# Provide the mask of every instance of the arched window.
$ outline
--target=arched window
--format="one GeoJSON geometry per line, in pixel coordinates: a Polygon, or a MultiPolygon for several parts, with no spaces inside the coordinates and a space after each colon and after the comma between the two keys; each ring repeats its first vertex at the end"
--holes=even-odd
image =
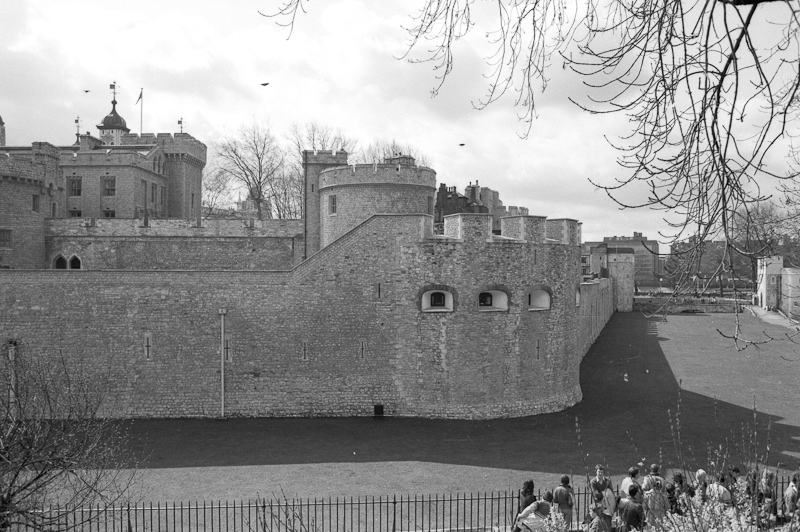
{"type": "Polygon", "coordinates": [[[478,299],[478,310],[482,312],[501,311],[508,311],[508,297],[507,293],[501,290],[490,290],[488,291],[480,292],[478,299]]]}
{"type": "Polygon", "coordinates": [[[67,269],[67,260],[62,256],[60,255],[55,259],[54,264],[54,269],[67,269]]]}
{"type": "Polygon", "coordinates": [[[549,291],[543,288],[532,289],[528,294],[528,310],[532,311],[549,310],[551,307],[551,295],[549,291]]]}
{"type": "Polygon", "coordinates": [[[451,292],[444,290],[430,290],[422,293],[421,308],[422,312],[453,312],[453,297],[451,292]]]}
{"type": "Polygon", "coordinates": [[[69,269],[81,269],[81,260],[76,256],[72,256],[69,261],[69,269]]]}

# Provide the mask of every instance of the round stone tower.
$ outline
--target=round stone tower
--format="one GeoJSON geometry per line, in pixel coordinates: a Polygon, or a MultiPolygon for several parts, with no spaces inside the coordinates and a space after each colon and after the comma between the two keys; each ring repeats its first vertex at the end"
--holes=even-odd
{"type": "Polygon", "coordinates": [[[384,164],[363,164],[325,169],[319,175],[320,244],[323,248],[371,216],[377,214],[433,214],[436,176],[435,171],[429,168],[416,166],[415,161],[411,156],[399,156],[385,159],[384,164]]]}

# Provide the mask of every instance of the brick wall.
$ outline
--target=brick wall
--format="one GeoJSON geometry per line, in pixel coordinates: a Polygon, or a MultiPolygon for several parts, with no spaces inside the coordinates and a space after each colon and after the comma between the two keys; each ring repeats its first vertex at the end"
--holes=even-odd
{"type": "Polygon", "coordinates": [[[113,376],[116,400],[106,405],[109,416],[217,416],[220,410],[220,309],[224,309],[229,359],[225,363],[226,415],[268,416],[371,415],[375,404],[383,404],[389,415],[466,418],[528,415],[562,409],[580,400],[579,367],[582,356],[609,316],[608,287],[601,282],[582,288],[580,305],[575,298],[580,274],[580,248],[572,245],[533,243],[491,236],[486,215],[460,215],[455,238],[433,237],[430,215],[384,215],[370,218],[290,272],[230,271],[0,271],[0,331],[9,338],[22,338],[28,357],[58,349],[85,361],[87,369],[113,376]],[[420,311],[420,296],[428,289],[449,290],[453,296],[453,312],[429,313],[420,311]],[[508,311],[485,312],[478,306],[478,293],[487,290],[503,290],[509,298],[508,311]],[[526,296],[532,286],[546,286],[552,293],[551,310],[529,311],[526,296]]]}

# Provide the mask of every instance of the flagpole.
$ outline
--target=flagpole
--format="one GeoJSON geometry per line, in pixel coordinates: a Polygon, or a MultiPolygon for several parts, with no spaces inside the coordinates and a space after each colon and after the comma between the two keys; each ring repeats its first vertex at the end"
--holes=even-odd
{"type": "Polygon", "coordinates": [[[143,124],[143,88],[141,88],[140,95],[141,104],[140,109],[140,137],[142,136],[143,124]]]}

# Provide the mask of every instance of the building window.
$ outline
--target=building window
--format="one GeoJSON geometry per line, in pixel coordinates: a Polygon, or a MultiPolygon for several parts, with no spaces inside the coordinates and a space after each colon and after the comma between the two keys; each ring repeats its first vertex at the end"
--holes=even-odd
{"type": "Polygon", "coordinates": [[[551,307],[551,295],[548,290],[541,288],[531,290],[528,294],[528,310],[533,311],[549,310],[551,307]]]}
{"type": "Polygon", "coordinates": [[[107,210],[105,211],[104,212],[104,217],[107,218],[115,218],[115,211],[113,210],[107,210]]]}
{"type": "Polygon", "coordinates": [[[508,297],[507,293],[501,290],[492,290],[488,291],[480,292],[478,299],[478,310],[483,312],[500,311],[508,311],[508,297]]]}
{"type": "Polygon", "coordinates": [[[72,256],[69,261],[69,269],[81,269],[81,260],[76,256],[72,256]]]}
{"type": "Polygon", "coordinates": [[[153,183],[152,185],[151,183],[151,196],[150,200],[152,204],[156,202],[157,191],[158,187],[157,184],[153,183]]]}
{"type": "Polygon", "coordinates": [[[107,177],[103,179],[103,196],[116,196],[116,177],[107,177]]]}
{"type": "Polygon", "coordinates": [[[165,201],[166,190],[164,186],[160,187],[160,204],[163,206],[165,202],[165,201]]]}
{"type": "Polygon", "coordinates": [[[78,210],[71,210],[70,213],[70,217],[75,218],[80,218],[82,215],[82,211],[78,210]]]}
{"type": "Polygon", "coordinates": [[[33,195],[32,198],[32,211],[35,212],[39,212],[40,210],[40,196],[38,195],[33,195]]]}
{"type": "Polygon", "coordinates": [[[57,269],[67,269],[67,261],[63,256],[59,255],[54,261],[54,268],[57,269]]]}
{"type": "Polygon", "coordinates": [[[337,213],[337,199],[336,195],[332,195],[330,196],[329,197],[328,203],[329,209],[329,214],[334,215],[337,213]]]}
{"type": "Polygon", "coordinates": [[[78,197],[82,195],[82,177],[74,177],[69,179],[69,196],[74,197],[78,197]]]}
{"type": "Polygon", "coordinates": [[[427,197],[427,212],[430,216],[434,214],[434,206],[433,197],[428,196],[430,197],[427,197]]]}
{"type": "Polygon", "coordinates": [[[192,211],[194,209],[194,205],[195,195],[193,192],[191,195],[191,202],[190,207],[192,211]]]}
{"type": "Polygon", "coordinates": [[[12,248],[12,231],[9,229],[0,229],[0,248],[12,248]]]}
{"type": "Polygon", "coordinates": [[[453,297],[450,291],[442,290],[431,290],[423,293],[421,303],[421,310],[424,312],[453,312],[453,297]]]}

